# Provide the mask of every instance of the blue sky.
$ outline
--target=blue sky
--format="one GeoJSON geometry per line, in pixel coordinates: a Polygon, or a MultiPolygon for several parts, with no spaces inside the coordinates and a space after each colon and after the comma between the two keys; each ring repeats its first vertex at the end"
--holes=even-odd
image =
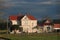
{"type": "Polygon", "coordinates": [[[34,16],[38,19],[42,19],[43,17],[48,16],[52,18],[59,18],[60,14],[60,0],[1,0],[3,3],[0,4],[0,6],[4,6],[4,8],[0,8],[0,12],[4,12],[5,13],[4,16],[5,18],[10,15],[18,15],[20,13],[25,14],[27,12],[34,16]]]}

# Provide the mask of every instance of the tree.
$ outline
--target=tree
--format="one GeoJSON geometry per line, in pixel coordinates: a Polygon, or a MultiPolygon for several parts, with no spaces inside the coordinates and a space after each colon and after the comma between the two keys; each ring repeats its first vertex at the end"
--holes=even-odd
{"type": "Polygon", "coordinates": [[[0,12],[0,22],[5,22],[4,18],[3,17],[5,13],[4,12],[0,12]]]}

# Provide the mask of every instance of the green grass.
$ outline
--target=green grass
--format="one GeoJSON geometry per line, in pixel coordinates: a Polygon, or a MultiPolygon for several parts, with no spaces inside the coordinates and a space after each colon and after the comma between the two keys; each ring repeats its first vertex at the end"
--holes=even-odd
{"type": "Polygon", "coordinates": [[[60,40],[60,34],[58,33],[44,33],[42,34],[1,34],[0,37],[3,37],[8,38],[12,40],[60,40]]]}

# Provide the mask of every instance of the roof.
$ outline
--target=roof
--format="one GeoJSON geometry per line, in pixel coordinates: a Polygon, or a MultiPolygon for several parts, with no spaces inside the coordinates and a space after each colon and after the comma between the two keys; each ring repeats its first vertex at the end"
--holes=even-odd
{"type": "Polygon", "coordinates": [[[52,21],[48,19],[44,20],[43,19],[43,24],[46,25],[52,25],[52,21]]]}
{"type": "Polygon", "coordinates": [[[54,24],[54,28],[60,28],[60,24],[54,24]]]}
{"type": "Polygon", "coordinates": [[[53,20],[54,26],[54,28],[60,28],[60,19],[55,19],[53,20]]]}
{"type": "Polygon", "coordinates": [[[31,15],[27,15],[27,17],[31,20],[36,20],[36,18],[35,17],[31,15]]]}
{"type": "Polygon", "coordinates": [[[48,19],[46,19],[39,22],[38,20],[38,25],[42,26],[45,25],[53,25],[52,21],[48,19]]]}
{"type": "MultiPolygon", "coordinates": [[[[20,20],[25,16],[23,15],[12,15],[8,17],[10,18],[8,19],[13,20],[20,20]]],[[[26,16],[31,20],[35,20],[37,19],[33,16],[28,14],[26,16]]]]}
{"type": "Polygon", "coordinates": [[[13,20],[21,20],[21,18],[25,15],[12,15],[8,17],[10,18],[8,19],[13,20]]]}
{"type": "Polygon", "coordinates": [[[12,20],[17,20],[17,17],[19,16],[13,15],[9,16],[9,19],[12,20]]]}

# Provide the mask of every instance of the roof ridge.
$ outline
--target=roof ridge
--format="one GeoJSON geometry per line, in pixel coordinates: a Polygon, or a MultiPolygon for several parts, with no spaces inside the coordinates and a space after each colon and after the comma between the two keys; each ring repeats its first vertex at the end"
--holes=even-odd
{"type": "Polygon", "coordinates": [[[36,18],[34,16],[30,15],[25,15],[31,20],[36,20],[36,18]]]}

